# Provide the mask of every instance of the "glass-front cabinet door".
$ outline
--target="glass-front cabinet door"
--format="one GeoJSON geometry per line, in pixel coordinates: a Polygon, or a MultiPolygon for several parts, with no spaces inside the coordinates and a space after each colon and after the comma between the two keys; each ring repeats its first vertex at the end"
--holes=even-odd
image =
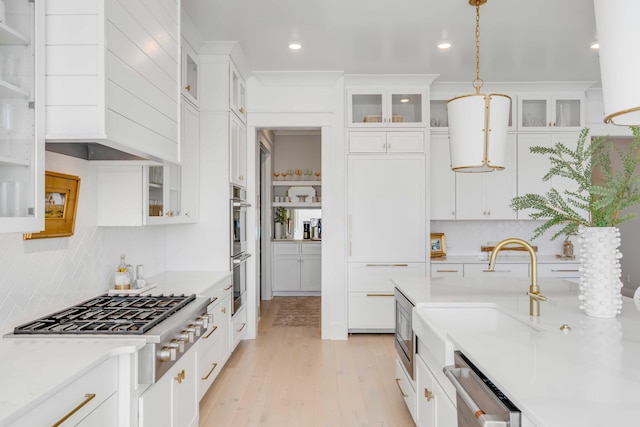
{"type": "Polygon", "coordinates": [[[39,125],[43,118],[44,101],[37,97],[42,93],[44,74],[44,63],[42,57],[44,18],[44,2],[31,2],[27,0],[4,0],[4,14],[0,13],[0,46],[0,232],[36,232],[44,229],[44,149],[43,126],[39,125]]]}
{"type": "Polygon", "coordinates": [[[427,91],[411,89],[369,91],[365,90],[348,90],[348,126],[353,127],[415,127],[425,125],[427,91]]]}
{"type": "Polygon", "coordinates": [[[182,95],[195,105],[197,108],[199,104],[199,64],[196,53],[183,38],[181,47],[182,65],[181,75],[182,83],[182,95]]]}
{"type": "Polygon", "coordinates": [[[147,214],[147,224],[162,223],[167,223],[165,219],[180,216],[182,208],[181,203],[181,166],[169,166],[151,166],[147,167],[147,199],[148,203],[147,214]]]}
{"type": "Polygon", "coordinates": [[[567,130],[573,131],[581,129],[584,125],[584,106],[583,97],[571,94],[567,95],[558,94],[553,96],[539,95],[525,95],[519,96],[518,123],[519,130],[524,131],[567,130]]]}

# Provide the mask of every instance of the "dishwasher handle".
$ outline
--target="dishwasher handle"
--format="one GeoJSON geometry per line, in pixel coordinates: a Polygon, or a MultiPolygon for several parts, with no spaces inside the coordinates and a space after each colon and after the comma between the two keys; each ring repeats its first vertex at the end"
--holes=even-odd
{"type": "Polygon", "coordinates": [[[473,413],[477,421],[479,426],[486,427],[508,427],[509,423],[496,415],[486,414],[482,411],[469,394],[464,387],[458,380],[459,377],[465,376],[469,376],[470,368],[460,368],[453,366],[445,366],[443,369],[444,374],[450,381],[456,390],[457,394],[464,402],[473,413]]]}

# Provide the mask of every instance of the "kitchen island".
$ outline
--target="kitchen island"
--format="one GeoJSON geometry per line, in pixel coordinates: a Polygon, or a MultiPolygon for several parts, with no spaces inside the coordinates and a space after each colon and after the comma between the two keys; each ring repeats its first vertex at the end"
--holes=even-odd
{"type": "MultiPolygon", "coordinates": [[[[624,298],[622,313],[616,319],[599,319],[588,317],[578,309],[578,284],[557,279],[543,279],[539,281],[541,291],[549,300],[541,304],[540,317],[529,317],[529,299],[525,294],[531,280],[526,278],[438,278],[410,279],[394,279],[396,287],[415,304],[412,319],[414,331],[421,342],[430,352],[439,353],[439,348],[429,348],[435,340],[432,331],[461,351],[521,410],[528,425],[539,427],[597,427],[635,425],[640,399],[640,310],[631,298],[624,298]],[[474,318],[464,319],[471,327],[447,329],[428,317],[424,308],[432,305],[453,303],[466,304],[494,304],[523,323],[532,325],[528,332],[504,333],[473,328],[474,318]],[[568,325],[570,329],[561,330],[562,325],[568,325]]],[[[449,384],[442,384],[449,399],[455,403],[455,394],[449,384]]],[[[437,353],[430,362],[442,360],[437,353]]]]}

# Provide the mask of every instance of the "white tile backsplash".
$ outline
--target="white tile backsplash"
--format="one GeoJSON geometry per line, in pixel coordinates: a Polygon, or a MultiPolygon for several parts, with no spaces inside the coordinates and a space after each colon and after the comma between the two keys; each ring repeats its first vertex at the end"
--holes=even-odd
{"type": "Polygon", "coordinates": [[[553,241],[549,240],[555,232],[549,231],[535,240],[531,240],[535,229],[544,222],[527,220],[515,221],[456,221],[431,221],[431,233],[445,233],[446,250],[448,255],[479,255],[481,246],[486,245],[490,242],[498,242],[506,238],[514,237],[521,238],[538,247],[538,255],[550,255],[561,254],[564,238],[560,237],[553,241]]]}

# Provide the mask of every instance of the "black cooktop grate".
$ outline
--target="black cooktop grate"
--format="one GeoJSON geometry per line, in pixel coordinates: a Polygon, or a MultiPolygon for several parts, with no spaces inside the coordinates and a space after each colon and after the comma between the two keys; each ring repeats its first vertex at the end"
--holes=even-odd
{"type": "Polygon", "coordinates": [[[104,294],[84,302],[17,327],[14,330],[14,334],[89,334],[93,335],[102,334],[127,335],[131,334],[142,335],[179,310],[195,299],[195,295],[150,295],[146,296],[134,295],[114,295],[104,294]]]}

